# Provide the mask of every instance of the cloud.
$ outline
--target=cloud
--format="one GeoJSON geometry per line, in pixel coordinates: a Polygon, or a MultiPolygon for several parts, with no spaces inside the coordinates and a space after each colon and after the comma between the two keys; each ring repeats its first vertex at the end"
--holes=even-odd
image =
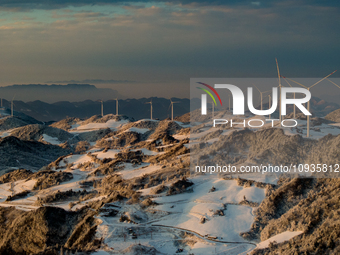
{"type": "Polygon", "coordinates": [[[83,12],[77,13],[73,15],[76,18],[94,18],[107,16],[109,16],[103,13],[95,12],[86,11],[88,12],[83,12]]]}
{"type": "Polygon", "coordinates": [[[18,0],[14,1],[8,0],[0,0],[0,7],[5,8],[8,10],[16,12],[17,11],[23,11],[29,9],[44,9],[48,10],[64,8],[71,6],[99,5],[123,5],[121,4],[129,5],[132,3],[160,3],[189,5],[204,6],[251,6],[264,8],[269,7],[281,3],[292,3],[297,4],[301,6],[306,5],[327,6],[340,7],[340,1],[307,0],[282,0],[278,1],[264,0],[260,1],[238,0],[227,1],[223,0],[213,0],[209,1],[205,0],[177,0],[173,1],[167,0],[155,0],[151,1],[145,0],[131,0],[127,1],[117,0],[101,0],[97,1],[89,0],[49,0],[51,1],[43,0],[18,0]]]}
{"type": "Polygon", "coordinates": [[[338,46],[339,38],[338,28],[340,24],[338,8],[327,6],[312,0],[310,5],[301,5],[306,2],[299,0],[291,1],[260,1],[260,6],[252,5],[250,1],[223,1],[229,4],[224,4],[220,1],[193,3],[189,1],[175,2],[164,4],[132,4],[113,5],[118,1],[110,1],[111,6],[102,8],[74,7],[70,9],[30,11],[30,17],[38,13],[36,21],[26,20],[25,24],[6,21],[0,24],[0,52],[2,59],[0,66],[3,71],[2,82],[21,83],[34,83],[48,80],[52,83],[88,83],[124,87],[126,95],[130,91],[138,96],[142,92],[130,87],[143,87],[155,81],[165,81],[151,88],[153,92],[166,93],[184,88],[191,77],[267,77],[276,75],[275,56],[279,59],[282,74],[289,77],[298,76],[324,76],[338,67],[338,58],[340,51],[338,46]],[[45,21],[41,19],[40,13],[50,18],[45,21]],[[89,77],[100,77],[100,79],[85,79],[89,77]],[[50,17],[55,14],[60,16],[55,16],[57,20],[50,17]]]}

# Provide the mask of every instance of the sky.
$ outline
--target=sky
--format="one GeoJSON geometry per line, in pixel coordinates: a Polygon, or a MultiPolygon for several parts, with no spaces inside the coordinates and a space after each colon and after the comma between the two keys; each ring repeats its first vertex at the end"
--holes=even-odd
{"type": "MultiPolygon", "coordinates": [[[[24,0],[6,1],[0,0],[0,86],[35,83],[89,83],[102,87],[115,89],[127,97],[189,97],[190,78],[201,77],[211,78],[234,77],[273,77],[277,76],[275,58],[278,59],[282,75],[289,77],[323,77],[339,68],[340,17],[340,1],[302,0],[255,1],[238,0],[228,1],[192,1],[188,0],[170,1],[125,1],[105,0],[101,1],[75,0],[24,0]]],[[[330,86],[329,94],[336,90],[335,86],[330,86]]],[[[340,78],[340,71],[331,76],[340,78]]]]}

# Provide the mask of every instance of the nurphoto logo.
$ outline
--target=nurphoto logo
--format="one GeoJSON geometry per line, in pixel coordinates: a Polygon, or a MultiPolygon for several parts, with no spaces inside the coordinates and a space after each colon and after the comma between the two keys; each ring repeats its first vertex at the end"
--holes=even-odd
{"type": "MultiPolygon", "coordinates": [[[[259,110],[254,107],[253,94],[253,87],[247,87],[247,104],[249,111],[255,115],[268,116],[276,111],[279,104],[280,110],[280,115],[285,117],[287,105],[295,105],[304,115],[308,116],[312,115],[305,107],[303,104],[308,102],[311,98],[311,94],[308,89],[296,87],[283,87],[278,90],[278,87],[273,87],[271,96],[272,100],[270,109],[264,110],[259,110]],[[289,98],[286,96],[290,93],[299,93],[305,96],[301,98],[289,98]],[[277,95],[280,90],[280,96],[277,95]]],[[[235,85],[229,84],[215,84],[214,87],[208,84],[200,82],[196,82],[206,87],[207,88],[197,87],[206,93],[201,94],[201,115],[207,115],[207,95],[210,96],[216,106],[217,104],[215,97],[216,95],[222,107],[222,99],[216,89],[227,89],[232,94],[233,104],[232,111],[233,115],[245,115],[245,96],[241,89],[235,85]]],[[[245,120],[241,123],[240,122],[236,123],[225,119],[213,119],[213,126],[230,123],[230,125],[236,124],[242,124],[246,126],[245,120]]],[[[298,124],[296,120],[292,119],[283,119],[280,124],[284,127],[294,127],[298,124]],[[287,121],[294,122],[294,125],[286,125],[287,121]]],[[[264,125],[264,121],[261,119],[253,119],[247,122],[249,127],[260,127],[264,125]],[[250,123],[256,122],[254,121],[262,123],[255,126],[250,123]]],[[[266,119],[266,121],[272,122],[273,127],[275,119],[266,119]]]]}

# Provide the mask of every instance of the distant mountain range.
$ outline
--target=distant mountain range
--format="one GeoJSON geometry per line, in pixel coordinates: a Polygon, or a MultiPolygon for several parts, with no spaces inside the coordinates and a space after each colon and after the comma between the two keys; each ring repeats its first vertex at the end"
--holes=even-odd
{"type": "MultiPolygon", "coordinates": [[[[101,114],[101,102],[97,101],[101,98],[104,102],[104,114],[116,113],[116,102],[114,98],[119,97],[119,114],[128,116],[137,120],[145,118],[150,118],[150,106],[147,102],[153,101],[153,119],[161,119],[171,118],[171,113],[170,100],[165,98],[151,97],[153,98],[126,99],[115,90],[98,88],[93,85],[85,84],[51,85],[32,85],[16,85],[4,87],[0,87],[0,97],[8,100],[3,100],[3,106],[10,110],[10,102],[8,98],[12,98],[16,95],[14,102],[14,110],[22,113],[44,122],[54,121],[58,121],[67,117],[71,117],[86,118],[95,115],[101,114]],[[36,98],[36,101],[26,100],[30,98],[36,98]]],[[[340,108],[340,105],[316,97],[312,97],[311,102],[311,109],[313,116],[322,117],[335,110],[340,108]]],[[[196,98],[192,100],[187,99],[171,98],[174,102],[174,117],[183,115],[193,110],[200,108],[200,99],[196,98]]],[[[288,104],[287,109],[288,114],[294,110],[292,106],[288,104]]],[[[264,103],[263,108],[268,109],[268,103],[264,103]]],[[[276,119],[278,111],[271,115],[276,119]]],[[[218,107],[214,108],[217,112],[218,107]]],[[[256,108],[261,109],[258,105],[256,108]]]]}
{"type": "Polygon", "coordinates": [[[79,84],[57,85],[28,84],[26,85],[13,85],[4,87],[0,87],[0,97],[8,100],[12,100],[13,96],[16,100],[20,100],[25,102],[39,100],[46,102],[52,103],[60,101],[68,101],[72,102],[88,100],[107,100],[115,98],[126,98],[118,93],[117,91],[109,88],[97,88],[96,86],[88,84],[79,84]]]}
{"type": "MultiPolygon", "coordinates": [[[[101,103],[97,101],[87,100],[80,102],[74,102],[62,101],[51,104],[36,100],[32,102],[14,101],[15,116],[20,112],[30,116],[40,121],[48,122],[49,121],[58,121],[67,117],[72,117],[85,118],[101,114],[101,103]]],[[[139,119],[150,118],[150,104],[146,104],[152,100],[153,108],[153,119],[162,119],[171,118],[170,99],[153,97],[151,98],[131,99],[119,100],[119,115],[126,115],[137,120],[139,119]]],[[[173,98],[172,100],[177,102],[174,106],[174,116],[180,116],[190,111],[190,104],[189,99],[185,99],[173,98]]],[[[116,100],[109,100],[103,102],[104,114],[116,113],[116,100]]],[[[7,108],[6,112],[10,115],[10,101],[3,100],[3,106],[7,108]]]]}

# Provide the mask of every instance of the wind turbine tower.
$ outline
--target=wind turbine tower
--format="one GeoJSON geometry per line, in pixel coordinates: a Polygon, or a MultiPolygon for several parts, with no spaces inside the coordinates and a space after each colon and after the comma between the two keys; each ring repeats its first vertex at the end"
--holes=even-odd
{"type": "Polygon", "coordinates": [[[14,114],[14,101],[13,103],[15,96],[15,94],[11,101],[11,115],[13,118],[14,114]]]}
{"type": "Polygon", "coordinates": [[[229,112],[231,108],[231,102],[230,98],[231,98],[229,93],[228,92],[229,99],[228,103],[229,101],[229,112]]]}
{"type": "Polygon", "coordinates": [[[116,100],[116,116],[118,116],[118,98],[114,99],[116,100]]]}
{"type": "Polygon", "coordinates": [[[212,102],[212,118],[214,118],[214,102],[212,102]]]}
{"type": "Polygon", "coordinates": [[[152,104],[152,99],[150,102],[146,102],[146,104],[150,104],[151,108],[151,121],[152,119],[152,113],[153,109],[152,104]]]}
{"type": "Polygon", "coordinates": [[[173,115],[173,105],[176,103],[180,103],[178,102],[173,102],[170,98],[171,104],[170,102],[171,112],[171,118],[172,122],[174,118],[173,115]]]}
{"type": "MultiPolygon", "coordinates": [[[[268,100],[268,106],[270,110],[271,107],[271,95],[268,95],[269,99],[268,100]]],[[[269,119],[271,119],[271,115],[269,113],[269,119]]]]}
{"type": "Polygon", "coordinates": [[[279,114],[280,126],[281,124],[282,119],[281,114],[281,109],[282,111],[281,106],[281,86],[282,88],[281,84],[280,75],[279,67],[278,63],[277,58],[275,58],[276,62],[277,69],[279,82],[279,114]]]}

